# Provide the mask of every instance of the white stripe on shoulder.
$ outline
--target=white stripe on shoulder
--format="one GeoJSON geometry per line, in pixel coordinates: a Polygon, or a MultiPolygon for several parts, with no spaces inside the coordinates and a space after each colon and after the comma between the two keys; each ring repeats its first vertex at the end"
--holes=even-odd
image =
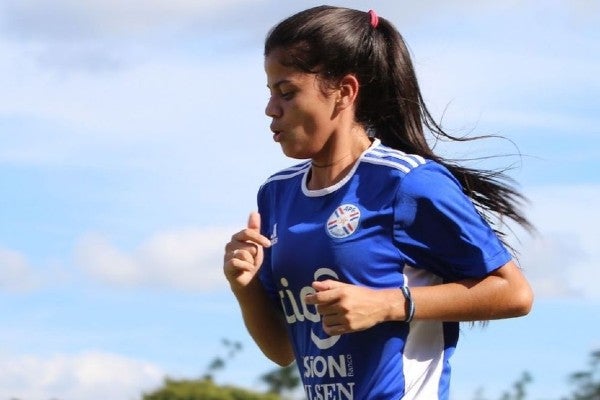
{"type": "Polygon", "coordinates": [[[426,163],[426,161],[422,156],[404,153],[404,152],[381,145],[373,148],[370,152],[366,154],[363,160],[375,164],[384,165],[395,168],[407,173],[412,169],[426,163]]]}
{"type": "Polygon", "coordinates": [[[418,155],[412,154],[408,154],[399,150],[383,146],[379,146],[373,149],[372,153],[380,157],[385,157],[396,158],[405,161],[414,167],[425,163],[426,161],[423,157],[418,155]]]}
{"type": "Polygon", "coordinates": [[[287,168],[276,173],[271,176],[267,179],[263,185],[268,183],[272,181],[288,179],[302,174],[306,172],[310,167],[310,161],[306,161],[306,162],[287,168]]]}
{"type": "Polygon", "coordinates": [[[373,157],[364,157],[363,161],[368,163],[389,166],[387,167],[398,169],[406,173],[407,173],[412,169],[407,166],[401,163],[384,159],[381,159],[373,157]]]}

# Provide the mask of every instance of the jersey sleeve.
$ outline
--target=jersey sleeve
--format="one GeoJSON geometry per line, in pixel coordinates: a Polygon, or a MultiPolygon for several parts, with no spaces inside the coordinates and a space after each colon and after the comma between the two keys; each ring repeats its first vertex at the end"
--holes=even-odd
{"type": "MultiPolygon", "coordinates": [[[[264,256],[263,263],[259,271],[259,275],[258,277],[267,294],[275,304],[279,307],[280,305],[278,298],[277,288],[272,274],[271,257],[271,248],[264,248],[264,256]]],[[[265,236],[269,237],[269,227],[273,225],[270,222],[269,192],[266,186],[262,186],[259,191],[257,197],[258,211],[261,216],[261,233],[265,236]]]]}
{"type": "Polygon", "coordinates": [[[398,188],[396,198],[394,235],[398,248],[412,267],[425,269],[438,275],[448,281],[452,281],[472,277],[483,277],[508,262],[511,256],[490,226],[477,211],[469,197],[464,194],[459,183],[447,169],[438,163],[430,161],[405,175],[398,188]]]}

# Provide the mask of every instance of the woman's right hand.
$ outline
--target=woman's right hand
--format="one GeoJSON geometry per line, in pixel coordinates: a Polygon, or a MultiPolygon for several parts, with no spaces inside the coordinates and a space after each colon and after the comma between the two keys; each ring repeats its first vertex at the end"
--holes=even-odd
{"type": "Polygon", "coordinates": [[[238,290],[246,288],[254,278],[262,264],[264,256],[263,248],[271,245],[271,241],[260,233],[260,214],[256,212],[252,212],[249,217],[247,227],[233,235],[230,242],[226,244],[225,249],[223,270],[226,277],[229,282],[231,287],[234,292],[238,290]]]}

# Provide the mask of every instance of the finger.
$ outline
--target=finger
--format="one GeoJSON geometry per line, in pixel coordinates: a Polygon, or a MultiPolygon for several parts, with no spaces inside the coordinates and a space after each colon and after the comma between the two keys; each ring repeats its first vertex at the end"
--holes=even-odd
{"type": "Polygon", "coordinates": [[[269,247],[271,244],[270,240],[261,234],[257,231],[248,229],[247,228],[234,234],[231,239],[231,243],[245,243],[243,242],[253,243],[265,247],[269,247]]]}
{"type": "Polygon", "coordinates": [[[261,234],[260,231],[253,229],[247,228],[237,233],[232,236],[232,242],[245,243],[243,242],[254,243],[264,247],[268,247],[272,244],[269,239],[261,234]]]}
{"type": "Polygon", "coordinates": [[[229,263],[233,269],[241,271],[251,271],[256,269],[255,265],[251,262],[238,258],[232,258],[229,263]]]}
{"type": "Polygon", "coordinates": [[[327,321],[323,318],[322,325],[324,330],[328,335],[333,336],[342,334],[350,332],[350,329],[346,324],[332,321],[327,321]]]}
{"type": "Polygon", "coordinates": [[[328,327],[324,327],[324,332],[330,336],[336,336],[351,332],[351,330],[345,326],[343,325],[335,325],[337,326],[328,327]]]}
{"type": "Polygon", "coordinates": [[[316,305],[317,312],[323,317],[330,317],[335,315],[338,313],[338,309],[336,308],[334,304],[320,304],[316,305]]]}
{"type": "Polygon", "coordinates": [[[338,298],[335,291],[327,290],[319,292],[306,294],[305,299],[306,304],[316,305],[318,306],[329,305],[337,302],[338,298]]]}
{"type": "Polygon", "coordinates": [[[226,244],[224,251],[226,256],[232,256],[235,250],[245,250],[251,253],[256,251],[258,245],[254,243],[246,241],[239,241],[232,238],[232,241],[226,244]]]}
{"type": "Polygon", "coordinates": [[[233,247],[233,244],[229,243],[225,246],[224,257],[224,262],[227,262],[236,256],[236,255],[239,250],[239,248],[233,247]]]}
{"type": "Polygon", "coordinates": [[[341,282],[334,280],[329,279],[322,281],[314,281],[312,284],[313,289],[315,289],[316,293],[309,294],[305,297],[305,301],[309,304],[315,305],[322,304],[328,304],[333,303],[339,300],[342,294],[342,293],[339,289],[347,285],[341,282]]]}
{"type": "Polygon", "coordinates": [[[324,327],[330,328],[334,328],[337,326],[346,326],[348,323],[347,319],[342,316],[338,314],[333,314],[331,315],[326,315],[322,316],[322,323],[324,327]]]}
{"type": "Polygon", "coordinates": [[[335,280],[329,279],[322,281],[315,281],[312,283],[312,287],[318,292],[329,290],[331,290],[344,286],[345,284],[341,282],[335,280]]]}
{"type": "Polygon", "coordinates": [[[241,259],[237,258],[232,258],[224,264],[224,272],[226,276],[230,277],[234,277],[241,274],[245,272],[249,272],[253,271],[256,267],[251,263],[241,259]]]}
{"type": "Polygon", "coordinates": [[[329,290],[330,287],[329,286],[326,282],[327,281],[314,281],[311,286],[318,292],[329,290]]]}
{"type": "Polygon", "coordinates": [[[230,251],[226,251],[225,255],[226,259],[226,261],[230,260],[234,258],[236,258],[237,253],[241,252],[239,251],[241,250],[237,249],[237,248],[230,251]]]}
{"type": "Polygon", "coordinates": [[[254,246],[249,246],[249,247],[238,249],[233,250],[232,254],[232,258],[236,258],[243,261],[254,264],[254,261],[256,253],[256,247],[254,246]]]}
{"type": "Polygon", "coordinates": [[[254,211],[249,214],[248,222],[247,225],[248,229],[259,231],[260,231],[261,223],[261,218],[259,213],[254,211]]]}
{"type": "Polygon", "coordinates": [[[267,247],[271,245],[270,240],[264,236],[260,235],[261,225],[261,215],[257,212],[254,211],[249,214],[247,225],[247,229],[257,234],[259,234],[261,239],[258,243],[264,247],[267,247]]]}

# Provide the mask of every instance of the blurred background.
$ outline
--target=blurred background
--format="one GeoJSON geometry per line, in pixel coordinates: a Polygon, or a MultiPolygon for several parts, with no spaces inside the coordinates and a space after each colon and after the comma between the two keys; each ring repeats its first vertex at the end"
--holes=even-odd
{"type": "MultiPolygon", "coordinates": [[[[127,0],[0,0],[0,398],[30,400],[133,400],[161,386],[164,378],[195,379],[210,371],[216,384],[266,390],[268,385],[258,377],[276,367],[259,353],[244,329],[237,306],[222,275],[222,250],[230,235],[245,225],[248,213],[255,208],[256,189],[269,174],[294,162],[285,158],[272,140],[264,110],[268,96],[263,68],[262,43],[268,28],[292,13],[320,3],[265,0],[127,0]],[[222,355],[228,362],[220,369],[211,362],[222,355]]],[[[442,154],[454,157],[504,155],[475,165],[496,168],[507,166],[529,200],[528,213],[540,232],[534,237],[518,231],[512,240],[520,252],[520,261],[537,294],[533,312],[525,318],[492,322],[485,327],[465,325],[453,363],[453,399],[496,398],[528,372],[528,399],[557,399],[570,393],[569,374],[586,369],[592,352],[600,348],[600,214],[597,200],[600,196],[600,2],[594,0],[504,1],[372,1],[329,2],[366,11],[372,8],[396,25],[410,46],[424,96],[435,118],[454,134],[498,134],[507,138],[438,148],[442,154]]]]}

